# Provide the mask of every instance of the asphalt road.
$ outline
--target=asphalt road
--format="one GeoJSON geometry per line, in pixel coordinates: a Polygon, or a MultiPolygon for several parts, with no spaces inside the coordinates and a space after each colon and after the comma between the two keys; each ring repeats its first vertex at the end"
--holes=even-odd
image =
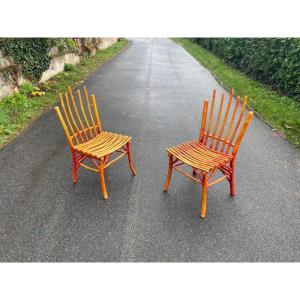
{"type": "Polygon", "coordinates": [[[230,198],[228,185],[225,181],[209,190],[207,216],[204,221],[198,217],[201,194],[201,188],[175,172],[168,194],[163,193],[162,188],[167,168],[166,147],[192,139],[197,138],[200,124],[201,102],[211,94],[212,89],[223,90],[210,73],[179,46],[168,39],[134,39],[128,49],[119,54],[86,80],[85,84],[96,96],[100,106],[103,125],[105,129],[133,136],[133,157],[138,175],[132,178],[125,158],[107,171],[108,202],[102,199],[98,175],[84,170],[79,171],[79,183],[73,186],[71,178],[71,159],[66,139],[53,110],[44,114],[23,133],[0,151],[0,261],[9,261],[172,261],[300,261],[300,153],[255,116],[239,151],[237,162],[237,195],[234,199],[230,198]]]}

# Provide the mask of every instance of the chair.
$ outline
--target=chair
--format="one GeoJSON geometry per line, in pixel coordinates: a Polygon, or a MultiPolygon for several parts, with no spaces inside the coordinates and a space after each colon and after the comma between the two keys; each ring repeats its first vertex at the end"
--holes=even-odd
{"type": "Polygon", "coordinates": [[[73,177],[73,183],[77,183],[77,172],[79,167],[83,167],[91,171],[98,173],[100,177],[100,183],[103,196],[106,200],[109,197],[106,189],[104,173],[105,169],[126,155],[127,155],[130,169],[133,175],[137,175],[131,158],[131,137],[102,130],[102,128],[94,94],[90,97],[87,89],[84,86],[85,104],[83,103],[80,90],[77,90],[77,105],[71,87],[69,87],[68,92],[63,96],[60,92],[59,98],[63,114],[58,106],[55,107],[55,110],[67,137],[72,155],[73,165],[72,173],[73,177]],[[116,158],[110,160],[112,154],[117,152],[120,153],[116,158]],[[92,166],[82,163],[88,158],[92,166]],[[77,109],[79,103],[80,111],[77,109]]]}
{"type": "Polygon", "coordinates": [[[206,218],[207,196],[207,189],[226,179],[230,182],[230,195],[236,196],[235,179],[235,171],[236,155],[245,133],[251,121],[253,115],[252,111],[248,112],[244,118],[247,97],[245,96],[241,106],[239,97],[235,100],[235,104],[231,107],[233,100],[234,91],[232,89],[227,104],[224,104],[225,98],[223,93],[221,97],[217,114],[215,115],[216,90],[213,90],[211,104],[209,109],[208,99],[204,101],[203,107],[201,127],[199,139],[187,142],[173,147],[167,148],[169,159],[168,171],[163,191],[167,191],[169,187],[173,169],[202,185],[202,200],[200,216],[206,218]],[[182,170],[179,166],[184,164],[192,168],[192,175],[182,170]],[[223,176],[213,181],[212,180],[218,170],[222,173],[223,176]],[[223,112],[224,105],[226,105],[225,111],[223,112]]]}

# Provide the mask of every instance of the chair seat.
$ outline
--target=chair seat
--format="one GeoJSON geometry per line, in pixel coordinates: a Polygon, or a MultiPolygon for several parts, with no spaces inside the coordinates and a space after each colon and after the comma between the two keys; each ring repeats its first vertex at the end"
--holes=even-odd
{"type": "Polygon", "coordinates": [[[221,153],[214,150],[208,148],[198,141],[194,140],[195,141],[190,141],[173,147],[167,148],[168,153],[169,153],[175,157],[179,160],[192,167],[200,170],[204,172],[209,172],[214,169],[227,163],[232,159],[232,155],[228,154],[221,153]]]}
{"type": "Polygon", "coordinates": [[[110,154],[124,146],[128,142],[131,140],[131,137],[115,133],[103,131],[101,133],[92,139],[84,143],[74,146],[74,150],[79,153],[91,157],[99,159],[105,156],[110,154]]]}

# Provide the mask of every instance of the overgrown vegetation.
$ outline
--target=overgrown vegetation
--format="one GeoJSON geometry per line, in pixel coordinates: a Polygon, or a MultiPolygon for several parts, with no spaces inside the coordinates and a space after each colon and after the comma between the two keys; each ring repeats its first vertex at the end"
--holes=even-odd
{"type": "Polygon", "coordinates": [[[214,53],[225,62],[239,69],[253,78],[290,97],[293,97],[300,101],[300,38],[195,38],[191,39],[208,50],[214,53]]]}
{"type": "Polygon", "coordinates": [[[95,56],[84,59],[75,67],[68,66],[65,71],[50,79],[47,83],[35,85],[29,83],[23,84],[20,88],[19,92],[12,95],[4,97],[0,102],[0,145],[6,142],[29,123],[33,118],[41,114],[42,111],[52,106],[57,100],[58,93],[66,91],[68,86],[82,83],[86,76],[98,68],[105,62],[112,57],[128,44],[127,40],[120,40],[120,41],[108,48],[97,52],[95,56]]]}
{"type": "Polygon", "coordinates": [[[49,67],[50,63],[50,59],[48,54],[50,47],[49,43],[49,39],[45,38],[8,38],[3,45],[4,54],[13,58],[15,64],[19,66],[23,75],[28,79],[35,81],[39,79],[44,71],[49,67]]]}
{"type": "Polygon", "coordinates": [[[1,42],[1,48],[4,52],[5,55],[12,58],[15,66],[15,68],[19,68],[22,74],[27,79],[31,81],[38,81],[41,77],[43,72],[48,69],[50,63],[49,50],[53,47],[57,47],[58,51],[57,55],[73,52],[78,52],[77,46],[75,42],[72,38],[8,38],[1,42]]]}
{"type": "Polygon", "coordinates": [[[67,52],[69,53],[72,52],[77,52],[78,50],[76,44],[74,40],[70,38],[55,38],[53,39],[49,39],[50,48],[51,47],[57,47],[58,49],[59,54],[67,52]]]}
{"type": "Polygon", "coordinates": [[[70,71],[74,71],[76,68],[76,66],[71,64],[65,63],[64,67],[64,71],[66,72],[70,71]]]}
{"type": "Polygon", "coordinates": [[[278,131],[283,133],[291,143],[299,147],[300,145],[300,104],[293,99],[279,94],[266,86],[248,77],[242,72],[226,64],[214,54],[189,39],[181,38],[173,39],[180,44],[204,66],[212,72],[225,88],[230,89],[232,86],[237,94],[242,96],[247,95],[250,108],[254,110],[269,124],[278,131]]]}

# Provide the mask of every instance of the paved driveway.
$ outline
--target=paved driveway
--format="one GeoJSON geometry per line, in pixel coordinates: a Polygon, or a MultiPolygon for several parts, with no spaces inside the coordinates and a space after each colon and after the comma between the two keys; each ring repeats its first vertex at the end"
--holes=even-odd
{"type": "Polygon", "coordinates": [[[95,93],[100,105],[103,124],[105,129],[127,134],[133,136],[133,156],[138,175],[132,179],[125,158],[107,171],[107,185],[110,198],[107,202],[102,199],[98,176],[85,170],[79,171],[79,181],[77,185],[71,184],[71,159],[64,134],[52,109],[31,125],[29,129],[0,151],[0,261],[300,261],[300,228],[300,152],[296,151],[282,138],[277,136],[268,126],[255,117],[247,133],[238,155],[237,166],[237,195],[234,199],[230,198],[228,184],[224,182],[209,190],[207,218],[203,220],[198,217],[201,193],[200,187],[178,174],[174,174],[169,193],[163,194],[162,189],[167,167],[165,147],[198,137],[202,100],[210,95],[212,89],[223,90],[209,72],[200,65],[178,45],[167,39],[134,39],[129,47],[91,76],[85,83],[91,92],[95,93]]]}

